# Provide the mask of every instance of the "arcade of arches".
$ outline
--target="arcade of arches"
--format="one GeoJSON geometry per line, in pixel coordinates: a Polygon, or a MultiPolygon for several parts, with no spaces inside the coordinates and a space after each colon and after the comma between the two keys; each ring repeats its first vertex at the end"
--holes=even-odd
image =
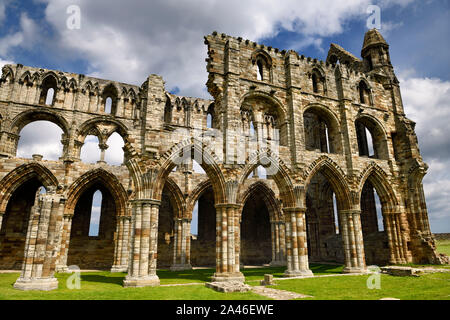
{"type": "MultiPolygon", "coordinates": [[[[16,65],[4,65],[0,82],[0,269],[22,270],[14,286],[23,290],[53,290],[59,285],[53,273],[68,271],[71,266],[127,273],[123,286],[132,287],[159,285],[158,269],[182,270],[206,266],[216,268],[212,281],[245,281],[241,269],[247,265],[285,266],[287,277],[310,275],[309,262],[335,262],[345,265],[344,272],[364,273],[368,264],[444,263],[447,257],[437,254],[429,223],[422,183],[427,167],[420,156],[413,123],[404,116],[398,84],[390,62],[377,57],[382,47],[386,53],[386,43],[377,30],[370,30],[364,42],[361,60],[333,44],[328,59],[324,62],[224,35],[212,34],[204,38],[208,48],[208,90],[215,100],[181,97],[168,93],[160,76],[150,75],[140,87],[74,74],[16,65]],[[38,154],[20,158],[24,127],[38,121],[49,121],[60,128],[61,152],[57,158],[49,159],[38,154]],[[93,157],[92,144],[98,145],[98,155],[86,162],[85,155],[93,157]],[[115,163],[109,163],[108,150],[114,150],[115,163]],[[122,142],[117,148],[115,136],[122,142]]],[[[37,139],[46,133],[40,132],[30,138],[37,139]]]]}

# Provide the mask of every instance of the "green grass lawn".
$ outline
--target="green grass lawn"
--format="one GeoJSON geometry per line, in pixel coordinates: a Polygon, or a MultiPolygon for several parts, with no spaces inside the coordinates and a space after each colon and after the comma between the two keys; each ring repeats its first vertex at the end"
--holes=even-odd
{"type": "Polygon", "coordinates": [[[437,251],[440,253],[446,254],[446,255],[450,256],[450,240],[436,240],[437,251]]]}
{"type": "Polygon", "coordinates": [[[397,277],[386,275],[381,275],[380,285],[380,289],[368,289],[367,285],[368,275],[358,276],[349,276],[300,279],[277,281],[277,285],[272,287],[278,289],[291,291],[313,296],[315,300],[378,300],[385,297],[396,298],[404,300],[450,300],[450,273],[436,273],[434,274],[429,274],[418,277],[397,277]]]}
{"type": "MultiPolygon", "coordinates": [[[[250,292],[225,294],[206,288],[203,283],[210,281],[215,269],[199,269],[187,271],[173,272],[166,270],[158,270],[157,273],[160,279],[161,285],[174,284],[202,283],[198,285],[136,288],[123,288],[123,280],[127,273],[93,272],[81,273],[81,290],[71,290],[67,288],[66,283],[71,274],[55,274],[59,282],[58,290],[47,292],[25,292],[14,289],[13,285],[20,273],[0,274],[0,300],[144,300],[259,300],[267,298],[250,292]]],[[[378,299],[384,297],[393,297],[403,299],[449,299],[450,291],[450,274],[430,274],[415,278],[381,275],[381,290],[367,290],[366,282],[369,276],[347,276],[286,280],[279,280],[274,288],[291,291],[314,296],[314,299],[337,299],[378,299]]],[[[250,268],[242,270],[248,283],[252,285],[259,285],[258,280],[263,279],[264,274],[273,274],[276,279],[283,276],[286,267],[269,268],[250,268]]],[[[341,273],[344,266],[338,265],[311,264],[310,267],[315,275],[321,275],[341,273]]]]}

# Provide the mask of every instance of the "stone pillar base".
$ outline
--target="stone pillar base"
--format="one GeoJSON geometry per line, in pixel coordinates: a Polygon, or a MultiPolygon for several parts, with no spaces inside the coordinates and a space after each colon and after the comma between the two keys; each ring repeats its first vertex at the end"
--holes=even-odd
{"type": "Polygon", "coordinates": [[[156,275],[149,275],[151,276],[139,277],[126,277],[123,283],[124,287],[139,287],[154,286],[158,286],[160,285],[160,281],[158,276],[156,275]]]}
{"type": "Polygon", "coordinates": [[[117,273],[126,272],[128,271],[128,266],[112,266],[111,271],[109,272],[113,273],[117,273]]]}
{"type": "Polygon", "coordinates": [[[271,261],[270,264],[271,267],[275,267],[286,266],[287,264],[287,262],[285,261],[271,261]]]}
{"type": "Polygon", "coordinates": [[[345,267],[342,272],[345,273],[366,273],[368,272],[366,268],[358,267],[345,267]]]}
{"type": "Polygon", "coordinates": [[[305,269],[307,270],[291,270],[293,271],[286,270],[284,274],[284,277],[312,277],[314,276],[312,271],[309,269],[305,269]]]}
{"type": "Polygon", "coordinates": [[[177,271],[192,270],[192,266],[189,264],[175,264],[170,267],[170,271],[177,271]]]}
{"type": "Polygon", "coordinates": [[[55,272],[62,273],[68,273],[68,266],[60,265],[58,266],[56,266],[55,271],[55,272]]]}
{"type": "Polygon", "coordinates": [[[58,281],[56,278],[34,279],[25,279],[19,278],[14,284],[14,288],[20,290],[29,291],[33,290],[40,291],[49,291],[53,290],[58,289],[58,281]]]}
{"type": "Polygon", "coordinates": [[[232,281],[243,282],[246,280],[245,279],[244,275],[240,272],[232,273],[227,272],[223,273],[215,273],[212,277],[212,282],[225,282],[232,281]]]}

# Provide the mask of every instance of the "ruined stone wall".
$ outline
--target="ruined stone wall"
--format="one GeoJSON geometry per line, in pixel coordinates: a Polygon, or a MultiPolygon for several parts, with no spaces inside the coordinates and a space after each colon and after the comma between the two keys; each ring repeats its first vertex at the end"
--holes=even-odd
{"type": "MultiPolygon", "coordinates": [[[[293,51],[286,51],[217,33],[206,36],[208,81],[207,88],[213,99],[181,97],[168,93],[160,76],[151,74],[140,87],[81,75],[9,64],[3,68],[0,86],[0,212],[4,240],[12,236],[9,217],[22,210],[11,196],[25,183],[34,179],[47,188],[48,196],[42,196],[42,207],[54,200],[51,209],[60,229],[52,235],[57,251],[56,268],[63,271],[71,262],[89,268],[110,268],[114,271],[129,271],[128,286],[141,281],[152,283],[157,267],[179,269],[205,265],[216,266],[215,279],[240,279],[239,262],[287,265],[287,275],[308,274],[308,253],[311,260],[343,262],[347,273],[365,270],[365,263],[401,263],[438,260],[431,235],[422,184],[427,167],[421,158],[413,123],[404,114],[399,85],[389,58],[388,46],[377,30],[371,30],[364,41],[361,60],[336,45],[331,46],[326,62],[310,58],[293,51]],[[18,159],[16,155],[20,132],[27,124],[39,120],[51,121],[62,129],[63,152],[59,161],[47,161],[36,155],[33,159],[18,159]],[[88,239],[85,235],[93,188],[103,188],[107,200],[101,220],[103,239],[88,239]],[[112,166],[103,162],[108,139],[115,131],[124,139],[124,165],[112,166]],[[81,149],[88,135],[98,136],[102,156],[95,165],[80,162],[81,149]],[[373,199],[363,189],[368,181],[381,199],[385,232],[376,232],[373,217],[373,199]],[[192,211],[199,201],[198,236],[191,236],[192,211]],[[250,176],[258,166],[264,166],[269,174],[266,180],[250,176]],[[335,228],[332,194],[336,197],[339,234],[335,228]],[[368,154],[367,138],[365,129],[373,139],[374,155],[368,154]],[[203,172],[194,171],[193,159],[202,167],[203,172]],[[52,101],[45,101],[51,88],[55,94],[52,101]]],[[[8,257],[21,250],[7,248],[1,263],[12,264],[8,257]]],[[[33,253],[25,247],[25,255],[33,253]]],[[[37,206],[38,212],[47,210],[37,206]]]]}

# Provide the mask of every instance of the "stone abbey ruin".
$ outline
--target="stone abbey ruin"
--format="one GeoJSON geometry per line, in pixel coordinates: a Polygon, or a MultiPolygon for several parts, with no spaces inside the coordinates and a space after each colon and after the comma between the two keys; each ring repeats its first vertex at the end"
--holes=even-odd
{"type": "Polygon", "coordinates": [[[389,57],[389,46],[378,31],[374,29],[366,32],[360,59],[332,43],[326,62],[214,32],[204,38],[207,49],[208,90],[214,100],[180,97],[167,92],[160,76],[151,74],[141,87],[82,75],[16,65],[4,65],[0,82],[0,269],[22,270],[14,287],[25,290],[52,290],[59,285],[53,273],[67,271],[69,266],[128,273],[123,284],[127,287],[158,285],[157,267],[181,270],[199,266],[212,266],[216,268],[212,281],[245,280],[240,268],[244,265],[265,265],[286,266],[285,276],[310,275],[309,262],[337,262],[345,265],[344,272],[364,272],[367,265],[418,263],[444,263],[447,258],[437,253],[430,229],[422,183],[427,167],[421,157],[413,122],[405,116],[399,84],[389,57]],[[21,130],[33,121],[50,121],[62,129],[63,151],[58,161],[45,160],[38,154],[27,160],[16,156],[21,130]],[[104,162],[108,138],[117,132],[124,141],[124,163],[118,167],[104,162]],[[88,134],[98,137],[101,159],[91,165],[80,160],[80,153],[88,134]],[[94,236],[89,234],[94,192],[102,193],[99,232],[94,236]],[[190,234],[195,210],[198,234],[190,234]]]}

